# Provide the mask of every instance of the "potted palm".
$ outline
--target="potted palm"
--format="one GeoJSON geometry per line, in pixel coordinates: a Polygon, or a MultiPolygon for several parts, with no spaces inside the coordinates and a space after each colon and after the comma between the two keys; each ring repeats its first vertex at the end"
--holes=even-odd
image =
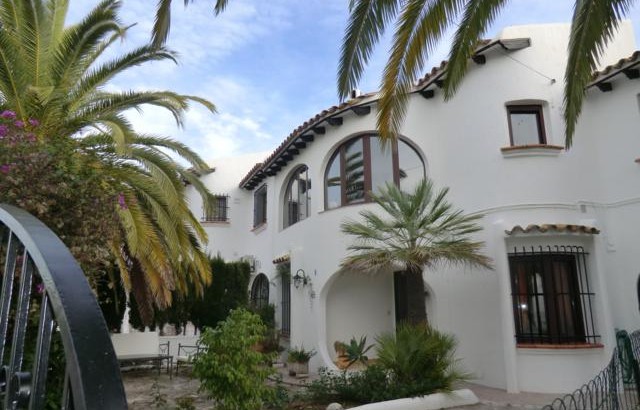
{"type": "Polygon", "coordinates": [[[313,350],[305,350],[304,347],[295,347],[288,350],[288,359],[287,359],[289,371],[289,376],[296,376],[305,375],[309,373],[309,368],[308,366],[309,360],[317,353],[313,350]]]}

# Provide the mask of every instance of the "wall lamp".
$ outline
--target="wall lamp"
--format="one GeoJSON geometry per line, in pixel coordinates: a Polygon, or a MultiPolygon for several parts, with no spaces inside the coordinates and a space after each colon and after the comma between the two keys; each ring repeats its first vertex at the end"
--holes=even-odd
{"type": "Polygon", "coordinates": [[[311,281],[311,277],[307,276],[303,269],[298,269],[293,277],[293,283],[296,289],[300,288],[300,286],[304,287],[308,285],[311,281]]]}

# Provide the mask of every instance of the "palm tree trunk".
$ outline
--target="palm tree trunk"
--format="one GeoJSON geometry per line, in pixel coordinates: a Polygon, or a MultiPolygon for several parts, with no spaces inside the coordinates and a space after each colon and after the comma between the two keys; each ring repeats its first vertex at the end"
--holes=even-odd
{"type": "Polygon", "coordinates": [[[409,265],[407,270],[405,273],[407,276],[407,282],[406,293],[408,313],[407,318],[409,323],[413,325],[422,324],[427,324],[427,319],[425,297],[425,290],[421,266],[409,265]]]}

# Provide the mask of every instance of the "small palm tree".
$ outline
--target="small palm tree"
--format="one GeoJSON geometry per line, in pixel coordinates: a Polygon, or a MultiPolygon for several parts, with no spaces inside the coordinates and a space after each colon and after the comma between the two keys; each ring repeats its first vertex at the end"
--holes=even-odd
{"type": "MultiPolygon", "coordinates": [[[[344,36],[338,74],[338,91],[341,99],[347,98],[351,90],[356,88],[374,48],[388,27],[394,23],[395,30],[388,59],[381,82],[378,121],[378,130],[383,138],[394,138],[402,125],[412,84],[423,73],[429,56],[435,49],[449,27],[458,25],[451,49],[444,86],[445,99],[451,98],[459,86],[468,67],[468,62],[478,44],[479,39],[487,30],[503,8],[508,4],[508,0],[350,0],[351,16],[344,36]]],[[[635,0],[576,0],[569,43],[569,54],[565,73],[564,114],[566,125],[566,146],[570,148],[588,84],[607,43],[611,40],[616,31],[619,21],[627,15],[635,0]]]]}
{"type": "Polygon", "coordinates": [[[439,263],[462,264],[487,268],[491,268],[491,259],[481,253],[483,242],[471,240],[470,235],[483,229],[476,223],[483,215],[465,215],[459,210],[454,210],[452,206],[446,199],[448,188],[435,192],[432,182],[427,179],[421,181],[412,193],[402,192],[397,186],[388,183],[378,194],[371,193],[372,200],[381,207],[386,215],[382,216],[371,210],[360,211],[362,222],[348,221],[341,225],[342,232],[355,237],[355,243],[347,248],[353,253],[344,258],[341,265],[342,269],[370,273],[397,271],[402,270],[407,277],[408,322],[413,324],[426,323],[426,310],[424,294],[423,267],[432,267],[439,263]]]}

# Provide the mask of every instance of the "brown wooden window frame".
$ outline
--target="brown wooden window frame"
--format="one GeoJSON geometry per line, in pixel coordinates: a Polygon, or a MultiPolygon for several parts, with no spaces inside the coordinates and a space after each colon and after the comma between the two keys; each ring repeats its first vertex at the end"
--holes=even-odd
{"type": "MultiPolygon", "coordinates": [[[[326,210],[339,208],[345,206],[371,202],[372,181],[371,154],[371,138],[378,138],[377,134],[361,134],[345,141],[336,149],[327,164],[324,175],[324,205],[326,210]],[[347,202],[346,148],[348,144],[358,139],[362,140],[364,184],[364,197],[362,200],[347,202]],[[328,186],[329,172],[334,162],[339,155],[340,165],[340,189],[341,193],[340,198],[340,205],[329,209],[328,200],[328,186]]],[[[424,172],[424,160],[417,150],[407,142],[402,139],[399,139],[391,143],[392,163],[393,183],[398,187],[400,183],[400,169],[398,149],[398,143],[400,141],[410,147],[416,154],[422,163],[424,172]]]]}
{"type": "Polygon", "coordinates": [[[514,253],[509,253],[509,266],[516,341],[519,347],[554,345],[597,345],[601,337],[595,332],[594,301],[595,294],[590,284],[586,260],[588,254],[581,247],[565,246],[514,249],[514,253]]]}
{"type": "Polygon", "coordinates": [[[514,143],[512,121],[512,114],[535,114],[538,128],[538,144],[533,144],[534,145],[547,145],[547,141],[545,129],[543,110],[542,105],[531,104],[529,105],[507,105],[507,113],[510,143],[512,147],[532,145],[530,144],[517,145],[514,143]]]}

